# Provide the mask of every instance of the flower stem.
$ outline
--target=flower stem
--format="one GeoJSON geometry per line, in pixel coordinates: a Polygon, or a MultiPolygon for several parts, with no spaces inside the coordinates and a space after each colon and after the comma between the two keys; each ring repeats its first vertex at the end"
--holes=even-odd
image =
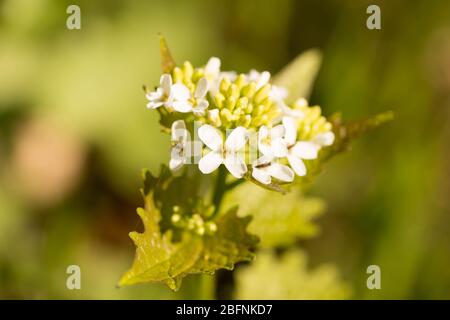
{"type": "Polygon", "coordinates": [[[198,298],[200,300],[211,300],[215,299],[216,281],[216,277],[213,275],[199,275],[199,279],[198,298]]]}
{"type": "Polygon", "coordinates": [[[221,166],[220,165],[218,172],[215,189],[214,188],[213,203],[215,207],[213,217],[217,215],[219,211],[222,200],[226,190],[226,181],[227,173],[225,167],[221,166]]]}

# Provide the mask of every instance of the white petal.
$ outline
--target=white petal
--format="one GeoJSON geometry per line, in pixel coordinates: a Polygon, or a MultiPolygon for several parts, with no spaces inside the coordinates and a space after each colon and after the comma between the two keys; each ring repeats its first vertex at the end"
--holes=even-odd
{"type": "Polygon", "coordinates": [[[273,101],[280,101],[280,102],[288,97],[288,90],[284,87],[280,86],[272,85],[270,90],[269,95],[273,101]]]}
{"type": "Polygon", "coordinates": [[[163,74],[160,79],[160,86],[165,94],[169,95],[171,90],[172,84],[172,79],[171,75],[167,74],[163,74]]]}
{"type": "Polygon", "coordinates": [[[269,174],[265,170],[259,169],[254,167],[252,171],[252,177],[263,184],[270,184],[271,180],[271,178],[269,174]]]}
{"type": "Polygon", "coordinates": [[[231,153],[227,154],[223,162],[228,170],[234,177],[238,178],[242,178],[243,176],[247,171],[247,167],[241,157],[234,153],[231,153]]]}
{"type": "Polygon", "coordinates": [[[299,141],[292,147],[291,152],[296,156],[303,159],[309,159],[307,160],[315,159],[317,158],[318,152],[320,147],[316,144],[312,142],[306,141],[299,141]]]}
{"type": "Polygon", "coordinates": [[[258,148],[261,153],[268,156],[271,156],[272,154],[271,146],[267,143],[266,144],[265,140],[269,135],[269,130],[265,125],[261,126],[258,132],[258,148]]]}
{"type": "Polygon", "coordinates": [[[272,128],[270,132],[271,136],[272,139],[279,138],[283,137],[285,134],[285,130],[284,126],[280,124],[272,128]]]}
{"type": "Polygon", "coordinates": [[[254,161],[252,165],[255,167],[255,166],[259,166],[265,164],[270,164],[273,159],[273,157],[268,156],[264,155],[254,161]]]}
{"type": "Polygon", "coordinates": [[[269,144],[260,142],[262,143],[258,143],[258,150],[261,154],[270,158],[272,158],[276,155],[273,154],[272,148],[269,144]]]}
{"type": "Polygon", "coordinates": [[[295,103],[296,106],[308,106],[308,101],[304,98],[299,98],[295,103]]]}
{"type": "Polygon", "coordinates": [[[150,101],[160,101],[163,95],[163,90],[161,88],[157,88],[155,91],[147,93],[146,96],[146,98],[150,101]]]}
{"type": "Polygon", "coordinates": [[[294,179],[294,173],[288,166],[278,163],[271,163],[273,164],[268,167],[268,173],[273,177],[279,180],[286,182],[292,182],[294,179]]]}
{"type": "Polygon", "coordinates": [[[188,136],[188,132],[186,129],[185,122],[182,120],[177,120],[172,123],[171,130],[171,135],[172,141],[178,142],[179,141],[183,141],[181,142],[186,143],[188,136]]]}
{"type": "Polygon", "coordinates": [[[172,171],[175,171],[181,168],[184,164],[184,159],[177,159],[172,158],[169,162],[169,166],[172,171]]]}
{"type": "Polygon", "coordinates": [[[221,72],[219,78],[221,81],[224,78],[226,78],[232,82],[236,80],[237,77],[237,73],[233,71],[228,71],[226,72],[221,72]]]}
{"type": "Polygon", "coordinates": [[[314,142],[322,146],[329,146],[333,144],[335,137],[334,133],[330,131],[328,132],[320,133],[315,137],[314,142]]]}
{"type": "Polygon", "coordinates": [[[257,81],[256,88],[258,89],[268,83],[270,79],[270,73],[267,71],[263,71],[263,72],[259,74],[259,77],[257,81]]]}
{"type": "Polygon", "coordinates": [[[287,116],[292,117],[296,119],[299,119],[304,117],[304,113],[300,110],[291,108],[284,103],[278,103],[278,105],[284,115],[287,116]]]}
{"type": "Polygon", "coordinates": [[[264,126],[261,126],[258,132],[258,139],[259,141],[268,137],[269,133],[269,128],[268,130],[267,126],[263,125],[264,126]]]}
{"type": "Polygon", "coordinates": [[[247,76],[247,80],[250,81],[257,81],[259,79],[260,75],[260,73],[254,69],[251,69],[248,74],[247,76]]]}
{"type": "Polygon", "coordinates": [[[194,95],[195,98],[200,99],[198,98],[203,98],[206,94],[208,90],[208,81],[206,78],[202,78],[198,81],[197,86],[194,95]]]}
{"type": "Polygon", "coordinates": [[[176,101],[172,103],[172,107],[177,111],[183,113],[191,112],[193,108],[193,106],[186,100],[179,100],[181,101],[176,101]]]}
{"type": "Polygon", "coordinates": [[[246,138],[246,133],[247,131],[243,126],[238,126],[233,130],[227,138],[225,144],[227,150],[230,151],[236,151],[241,149],[245,146],[247,137],[246,138]]]}
{"type": "Polygon", "coordinates": [[[299,158],[293,155],[290,155],[290,153],[287,157],[289,163],[292,168],[297,175],[301,176],[305,176],[306,174],[306,168],[302,160],[299,158]]]}
{"type": "Polygon", "coordinates": [[[170,90],[171,96],[171,98],[175,100],[176,101],[185,101],[191,98],[191,94],[188,88],[184,85],[180,83],[175,83],[171,88],[171,92],[170,90]]]}
{"type": "Polygon", "coordinates": [[[206,124],[201,126],[198,130],[198,134],[200,139],[206,146],[212,150],[217,151],[221,151],[223,144],[222,136],[220,132],[214,127],[206,124]]]}
{"type": "Polygon", "coordinates": [[[205,73],[210,74],[218,74],[220,71],[221,62],[219,58],[215,57],[211,57],[208,61],[205,67],[205,73]]]}
{"type": "Polygon", "coordinates": [[[169,164],[170,169],[172,170],[176,170],[180,168],[185,162],[185,150],[183,146],[183,145],[178,144],[171,148],[171,158],[169,164]]]}
{"type": "Polygon", "coordinates": [[[155,109],[160,107],[165,103],[161,102],[150,102],[147,104],[147,108],[150,109],[155,109]]]}
{"type": "Polygon", "coordinates": [[[275,138],[277,139],[272,140],[271,146],[271,150],[274,156],[280,158],[284,157],[287,155],[288,151],[286,143],[284,139],[280,138],[275,138]]]}
{"type": "Polygon", "coordinates": [[[198,101],[197,99],[197,104],[193,110],[195,115],[201,115],[201,116],[205,114],[205,110],[206,110],[209,104],[209,102],[205,99],[199,99],[198,101]]]}
{"type": "Polygon", "coordinates": [[[282,122],[285,128],[285,139],[288,145],[294,145],[296,140],[297,134],[297,125],[295,119],[291,117],[283,117],[282,122]]]}
{"type": "Polygon", "coordinates": [[[211,173],[215,170],[223,163],[223,159],[220,153],[213,151],[211,151],[200,159],[199,164],[198,162],[199,169],[202,173],[207,174],[211,173]]]}
{"type": "Polygon", "coordinates": [[[215,108],[217,109],[210,109],[209,112],[209,116],[212,118],[218,118],[219,116],[219,109],[215,108]]]}

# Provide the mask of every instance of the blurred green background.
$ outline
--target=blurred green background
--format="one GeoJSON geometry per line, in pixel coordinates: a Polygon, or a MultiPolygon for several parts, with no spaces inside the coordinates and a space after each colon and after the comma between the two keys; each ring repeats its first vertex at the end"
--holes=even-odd
{"type": "MultiPolygon", "coordinates": [[[[162,285],[145,285],[116,289],[115,283],[131,263],[134,251],[127,232],[141,228],[135,209],[140,204],[140,169],[146,167],[155,170],[168,159],[169,139],[159,131],[156,114],[146,109],[142,86],[157,84],[160,68],[157,32],[165,34],[176,61],[189,60],[200,66],[212,55],[221,57],[224,68],[247,72],[251,67],[275,73],[298,54],[309,48],[321,48],[324,58],[310,101],[323,107],[325,115],[341,110],[347,120],[389,110],[396,111],[396,121],[354,143],[353,151],[340,156],[330,163],[309,191],[309,195],[324,198],[328,208],[318,221],[320,236],[297,243],[308,256],[308,269],[332,263],[352,292],[348,297],[359,299],[450,299],[450,293],[450,51],[450,2],[442,0],[418,1],[312,1],[277,0],[219,1],[129,1],[0,0],[0,298],[105,299],[129,298],[146,299],[195,298],[197,293],[195,277],[186,280],[180,292],[172,293],[162,285]],[[66,267],[71,264],[80,265],[82,272],[82,290],[66,290],[66,267]],[[70,3],[81,6],[82,30],[66,30],[66,8],[70,3]],[[372,264],[381,266],[382,290],[368,290],[366,286],[366,267],[372,264]],[[368,30],[366,8],[370,3],[381,6],[382,30],[368,30]]],[[[252,297],[234,289],[236,275],[225,271],[219,273],[218,298],[252,297]]],[[[286,277],[301,282],[303,276],[295,275],[303,260],[298,257],[286,257],[294,267],[282,269],[286,277]]],[[[281,294],[277,298],[290,298],[281,294]]]]}

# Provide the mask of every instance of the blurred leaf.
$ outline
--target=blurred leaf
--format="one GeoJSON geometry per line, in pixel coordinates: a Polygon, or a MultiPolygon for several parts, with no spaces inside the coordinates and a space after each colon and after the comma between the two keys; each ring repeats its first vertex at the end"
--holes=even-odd
{"type": "Polygon", "coordinates": [[[299,98],[308,98],[312,89],[313,84],[320,67],[322,59],[322,55],[320,51],[316,49],[311,49],[299,55],[279,72],[274,78],[273,83],[276,85],[286,87],[289,91],[289,95],[286,102],[292,103],[294,102],[299,98]]]}
{"type": "Polygon", "coordinates": [[[160,35],[159,34],[160,42],[160,49],[161,59],[162,69],[163,73],[171,73],[173,69],[174,69],[176,65],[174,60],[168,47],[167,42],[164,36],[160,35]]]}
{"type": "Polygon", "coordinates": [[[270,247],[287,246],[292,244],[300,238],[311,238],[317,234],[318,228],[313,221],[325,211],[325,203],[320,198],[307,198],[302,196],[297,190],[285,195],[277,194],[267,190],[256,187],[250,184],[243,184],[232,191],[225,202],[234,203],[240,203],[240,212],[245,215],[251,212],[254,217],[249,226],[249,231],[256,234],[261,240],[261,247],[270,247]]]}
{"type": "MultiPolygon", "coordinates": [[[[148,282],[163,282],[173,290],[178,290],[181,284],[181,279],[189,274],[204,273],[212,274],[218,269],[223,268],[231,270],[238,261],[249,261],[254,257],[249,249],[258,243],[258,238],[247,233],[246,229],[251,217],[237,218],[237,207],[234,208],[212,220],[216,227],[216,231],[209,234],[198,235],[187,228],[178,228],[173,225],[164,232],[160,229],[161,211],[163,204],[171,205],[174,199],[187,199],[187,204],[192,196],[191,189],[186,194],[187,189],[171,188],[171,184],[184,178],[174,178],[168,168],[163,166],[160,176],[156,179],[149,171],[144,172],[144,187],[142,191],[145,199],[145,208],[139,208],[137,211],[143,222],[145,230],[143,233],[131,232],[130,236],[136,246],[136,255],[131,269],[125,273],[119,282],[119,286],[148,282]],[[170,193],[170,199],[166,197],[166,204],[161,196],[166,196],[170,193]],[[173,238],[174,231],[179,235],[178,240],[173,238]]],[[[179,208],[182,211],[193,210],[192,206],[179,208]]],[[[194,212],[184,212],[190,215],[194,212]]]]}
{"type": "Polygon", "coordinates": [[[305,255],[302,251],[293,249],[285,253],[279,258],[271,251],[258,253],[258,259],[249,266],[243,268],[237,272],[237,283],[235,291],[235,299],[262,299],[266,300],[289,299],[303,300],[318,299],[346,299],[350,297],[351,293],[350,287],[344,282],[340,278],[336,269],[333,265],[322,265],[313,270],[307,270],[307,259],[305,255]]]}

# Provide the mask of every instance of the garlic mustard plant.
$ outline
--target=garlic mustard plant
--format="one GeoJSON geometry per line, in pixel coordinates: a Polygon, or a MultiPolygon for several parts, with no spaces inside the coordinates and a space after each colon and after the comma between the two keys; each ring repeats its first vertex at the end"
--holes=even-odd
{"type": "Polygon", "coordinates": [[[130,270],[124,274],[119,282],[119,286],[147,282],[163,282],[176,291],[185,275],[202,273],[211,274],[222,268],[232,270],[237,262],[252,260],[259,238],[249,233],[247,229],[251,216],[239,217],[237,206],[222,211],[222,201],[225,194],[243,182],[254,183],[259,187],[284,194],[295,188],[300,188],[315,175],[329,158],[346,149],[352,139],[390,119],[392,115],[387,113],[359,121],[344,123],[338,114],[326,119],[319,106],[309,105],[305,95],[300,95],[295,86],[299,81],[296,70],[303,63],[296,61],[274,78],[268,71],[259,72],[253,69],[245,73],[221,69],[221,59],[212,56],[203,66],[194,66],[188,61],[177,65],[171,55],[164,38],[161,38],[162,72],[159,84],[152,90],[146,90],[147,108],[159,112],[161,127],[172,136],[169,166],[163,165],[158,177],[144,170],[144,186],[142,190],[145,206],[137,210],[146,230],[142,233],[132,232],[130,236],[137,248],[134,262],[130,270]]]}

